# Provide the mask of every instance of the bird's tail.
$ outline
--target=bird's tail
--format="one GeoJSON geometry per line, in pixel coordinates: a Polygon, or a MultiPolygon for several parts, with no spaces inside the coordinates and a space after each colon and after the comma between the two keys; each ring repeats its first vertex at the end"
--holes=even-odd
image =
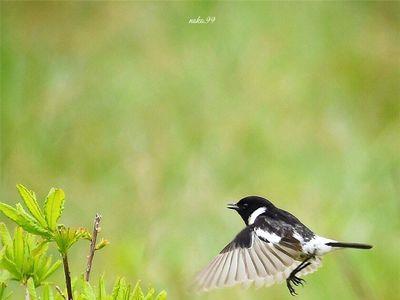
{"type": "Polygon", "coordinates": [[[336,242],[329,242],[325,244],[328,246],[340,248],[347,248],[364,249],[370,249],[374,246],[371,245],[358,243],[354,243],[336,242]]]}

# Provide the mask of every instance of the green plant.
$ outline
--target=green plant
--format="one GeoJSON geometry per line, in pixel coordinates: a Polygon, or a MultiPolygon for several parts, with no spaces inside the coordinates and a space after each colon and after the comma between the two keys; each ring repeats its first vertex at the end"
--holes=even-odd
{"type": "Polygon", "coordinates": [[[13,207],[4,203],[0,202],[0,211],[6,216],[17,224],[13,239],[4,223],[0,223],[0,239],[2,246],[0,253],[0,265],[2,274],[0,282],[0,300],[5,299],[10,296],[5,291],[7,280],[17,280],[26,287],[26,299],[38,299],[36,288],[43,285],[43,294],[41,299],[49,300],[54,299],[85,299],[89,300],[94,299],[126,299],[130,300],[137,299],[155,299],[159,300],[166,299],[166,292],[162,291],[156,297],[154,289],[150,289],[144,294],[138,282],[133,289],[122,277],[115,282],[112,295],[107,295],[104,282],[104,277],[100,278],[97,290],[89,283],[90,273],[95,252],[105,247],[109,242],[103,239],[97,244],[97,236],[100,230],[99,224],[101,219],[100,215],[96,214],[92,235],[86,228],[72,228],[58,223],[64,209],[65,195],[62,189],[52,188],[46,198],[42,209],[39,205],[34,192],[19,184],[17,189],[29,213],[24,208],[19,202],[13,207]],[[68,259],[68,250],[81,239],[90,240],[90,248],[85,273],[73,280],[71,278],[68,259]],[[60,266],[62,263],[64,268],[66,292],[56,286],[58,292],[54,296],[51,283],[46,281],[60,266]],[[48,247],[51,242],[55,244],[62,259],[52,263],[52,257],[47,254],[48,247]]]}
{"type": "Polygon", "coordinates": [[[0,266],[6,271],[7,271],[11,280],[16,280],[27,286],[27,281],[31,278],[36,288],[37,287],[43,284],[47,278],[57,270],[61,264],[61,260],[52,263],[52,256],[47,255],[48,245],[47,241],[39,242],[35,236],[25,233],[21,227],[16,227],[13,238],[12,239],[4,223],[0,223],[0,237],[3,247],[0,254],[0,266]]]}
{"type": "Polygon", "coordinates": [[[5,300],[10,298],[11,297],[11,293],[7,293],[6,290],[7,284],[5,282],[1,281],[0,282],[0,300],[5,300]]]}

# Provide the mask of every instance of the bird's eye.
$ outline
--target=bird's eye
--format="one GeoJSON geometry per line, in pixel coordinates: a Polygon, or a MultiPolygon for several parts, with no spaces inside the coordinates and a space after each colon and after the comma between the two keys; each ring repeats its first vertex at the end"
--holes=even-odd
{"type": "Polygon", "coordinates": [[[243,206],[243,207],[247,208],[248,207],[248,203],[244,203],[243,206]]]}

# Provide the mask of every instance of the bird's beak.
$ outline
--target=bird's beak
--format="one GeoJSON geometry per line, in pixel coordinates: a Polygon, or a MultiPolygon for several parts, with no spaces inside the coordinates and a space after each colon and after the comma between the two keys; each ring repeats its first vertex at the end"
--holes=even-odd
{"type": "Polygon", "coordinates": [[[231,203],[227,205],[227,208],[230,209],[238,210],[239,209],[238,205],[234,203],[231,203]]]}

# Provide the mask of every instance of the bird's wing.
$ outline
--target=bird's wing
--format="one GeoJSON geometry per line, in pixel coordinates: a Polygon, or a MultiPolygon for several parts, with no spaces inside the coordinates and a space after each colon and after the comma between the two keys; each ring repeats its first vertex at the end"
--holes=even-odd
{"type": "MultiPolygon", "coordinates": [[[[241,284],[245,286],[249,286],[254,283],[257,287],[266,286],[281,282],[287,278],[293,269],[297,267],[302,261],[297,260],[299,256],[299,252],[295,250],[279,244],[275,244],[261,240],[251,227],[246,227],[236,236],[234,240],[225,247],[210,263],[197,276],[195,282],[196,286],[199,291],[207,291],[212,289],[226,287],[241,284]]],[[[300,276],[315,271],[322,261],[317,256],[308,267],[298,273],[300,276]]]]}

